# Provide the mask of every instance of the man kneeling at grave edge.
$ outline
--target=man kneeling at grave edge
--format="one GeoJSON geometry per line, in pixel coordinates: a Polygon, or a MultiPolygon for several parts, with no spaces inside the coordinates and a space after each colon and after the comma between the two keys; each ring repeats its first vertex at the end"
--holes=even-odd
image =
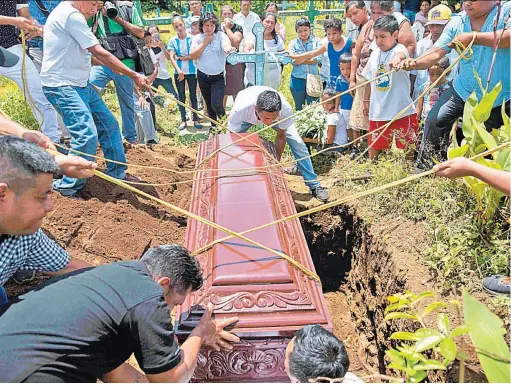
{"type": "Polygon", "coordinates": [[[198,261],[179,245],[164,245],[149,249],[140,260],[114,263],[73,272],[67,275],[51,280],[0,309],[0,382],[96,382],[97,378],[105,382],[187,382],[191,379],[196,366],[201,346],[209,346],[217,350],[221,348],[232,349],[230,342],[240,341],[238,337],[223,328],[239,320],[235,317],[219,321],[212,320],[212,303],[208,306],[205,313],[186,341],[180,347],[174,334],[170,311],[176,305],[180,305],[191,292],[199,289],[204,284],[198,261]],[[144,374],[124,362],[133,354],[144,374]]]}

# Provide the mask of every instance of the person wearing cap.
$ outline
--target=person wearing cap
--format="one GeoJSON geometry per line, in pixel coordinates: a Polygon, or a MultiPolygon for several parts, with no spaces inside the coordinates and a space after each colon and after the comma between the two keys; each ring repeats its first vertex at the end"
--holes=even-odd
{"type": "MultiPolygon", "coordinates": [[[[450,21],[452,14],[450,8],[445,5],[441,4],[432,9],[428,13],[428,18],[425,26],[429,29],[430,33],[428,36],[418,41],[415,54],[415,58],[422,56],[425,52],[432,48],[441,35],[446,25],[450,21]]],[[[417,99],[419,95],[419,90],[423,84],[429,80],[428,69],[422,70],[411,70],[411,77],[413,100],[417,99]]],[[[453,50],[447,54],[451,65],[458,57],[456,50],[453,50]]],[[[452,70],[447,80],[453,80],[457,72],[457,64],[452,70]]]]}
{"type": "Polygon", "coordinates": [[[191,14],[185,20],[185,24],[187,33],[193,34],[192,31],[192,23],[197,22],[197,24],[203,12],[203,8],[202,3],[200,0],[192,0],[190,1],[189,2],[189,8],[191,12],[191,14]]]}
{"type": "Polygon", "coordinates": [[[31,16],[26,0],[18,0],[14,1],[0,1],[0,46],[20,58],[18,62],[11,66],[0,66],[0,76],[4,76],[14,81],[23,92],[25,97],[29,104],[33,114],[41,127],[42,132],[54,142],[59,143],[62,135],[57,123],[57,114],[54,108],[44,95],[39,74],[31,59],[25,60],[23,65],[22,55],[24,54],[19,35],[18,29],[24,31],[27,41],[37,36],[42,37],[43,29],[39,23],[31,16]]]}
{"type": "Polygon", "coordinates": [[[464,11],[458,14],[452,15],[451,21],[446,25],[441,35],[431,49],[427,51],[428,55],[418,60],[412,59],[397,59],[391,63],[391,68],[396,68],[410,70],[420,70],[428,68],[445,56],[453,49],[452,41],[456,41],[467,47],[474,37],[473,54],[465,59],[460,61],[458,74],[453,81],[451,88],[443,93],[429,114],[425,124],[423,140],[419,149],[417,166],[422,169],[427,165],[432,165],[430,160],[433,154],[437,157],[445,157],[447,148],[449,144],[449,134],[454,122],[463,116],[465,102],[474,91],[479,101],[482,96],[482,92],[474,72],[475,70],[485,87],[488,85],[488,90],[493,89],[497,83],[501,82],[502,88],[495,101],[489,119],[484,123],[488,130],[499,127],[503,124],[502,111],[502,103],[509,116],[509,100],[511,96],[510,77],[510,53],[511,21],[509,17],[511,9],[511,2],[504,2],[498,5],[496,1],[468,1],[464,1],[464,11]],[[490,65],[494,56],[493,47],[498,42],[494,66],[490,65]],[[492,67],[490,82],[486,84],[490,71],[492,67]],[[495,36],[499,39],[496,43],[495,36]],[[496,36],[494,29],[496,24],[496,36]]]}

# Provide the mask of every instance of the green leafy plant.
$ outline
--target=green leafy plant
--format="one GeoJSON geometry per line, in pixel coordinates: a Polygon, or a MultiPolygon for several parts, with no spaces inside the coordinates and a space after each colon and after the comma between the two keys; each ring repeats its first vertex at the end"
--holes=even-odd
{"type": "Polygon", "coordinates": [[[401,331],[395,332],[390,336],[390,340],[398,340],[403,342],[395,348],[387,350],[385,354],[390,363],[388,367],[404,374],[406,382],[419,382],[425,379],[431,370],[445,370],[457,357],[460,361],[462,366],[460,370],[460,382],[463,381],[465,354],[458,349],[455,340],[460,336],[468,333],[475,347],[483,369],[490,382],[511,382],[510,369],[509,349],[503,337],[505,333],[502,320],[481,303],[475,299],[465,290],[463,294],[464,323],[462,323],[460,303],[454,300],[447,303],[443,301],[434,301],[425,306],[424,299],[434,297],[433,292],[426,292],[415,294],[408,291],[403,294],[398,294],[388,297],[389,305],[386,309],[385,321],[404,319],[418,323],[420,327],[414,332],[401,331]],[[453,305],[460,318],[460,324],[452,329],[446,313],[441,310],[453,305]],[[436,315],[437,325],[436,329],[426,326],[425,319],[436,315]]]}
{"type": "Polygon", "coordinates": [[[326,113],[322,107],[316,107],[318,108],[313,108],[295,116],[294,121],[297,131],[301,137],[305,137],[315,139],[317,139],[319,144],[325,144],[327,139],[326,124],[326,113]]]}
{"type": "MultiPolygon", "coordinates": [[[[464,157],[471,157],[510,141],[511,135],[511,129],[509,119],[502,104],[502,117],[505,124],[501,127],[492,127],[491,134],[487,129],[485,123],[490,116],[495,101],[502,89],[501,81],[488,93],[482,86],[481,81],[475,72],[483,95],[479,102],[474,91],[467,100],[464,110],[462,129],[464,138],[459,146],[455,139],[448,153],[448,158],[464,157]]],[[[467,176],[462,179],[475,195],[477,202],[477,221],[480,226],[492,220],[499,206],[500,201],[504,194],[477,178],[467,176]]],[[[510,159],[511,149],[507,147],[493,153],[487,157],[476,160],[476,162],[485,166],[500,170],[511,171],[510,159]]]]}
{"type": "MultiPolygon", "coordinates": [[[[437,311],[449,306],[443,301],[433,301],[423,309],[421,305],[424,299],[433,297],[433,292],[424,292],[418,295],[408,291],[404,294],[398,294],[388,297],[390,304],[386,309],[385,321],[400,319],[408,319],[418,323],[421,327],[412,333],[403,331],[395,332],[390,336],[390,340],[399,340],[407,342],[387,351],[386,356],[390,361],[388,367],[404,373],[406,382],[419,382],[425,379],[429,370],[445,370],[450,363],[458,356],[459,352],[454,341],[455,338],[468,332],[468,328],[464,324],[451,329],[449,320],[446,313],[437,311]],[[433,329],[426,326],[425,319],[435,313],[437,317],[437,329],[433,329]]],[[[451,305],[459,305],[456,301],[451,305]]]]}

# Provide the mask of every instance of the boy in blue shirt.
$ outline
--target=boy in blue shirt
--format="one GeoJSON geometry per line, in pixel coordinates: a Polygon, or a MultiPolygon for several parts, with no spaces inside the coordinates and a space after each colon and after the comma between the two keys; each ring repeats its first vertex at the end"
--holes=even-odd
{"type": "MultiPolygon", "coordinates": [[[[346,93],[336,99],[336,108],[339,112],[339,117],[336,130],[336,136],[334,142],[338,145],[345,144],[349,141],[352,141],[360,136],[360,132],[349,125],[350,117],[353,101],[353,97],[351,93],[346,93]]],[[[339,64],[341,73],[336,80],[335,91],[339,94],[348,90],[350,85],[349,78],[350,80],[352,54],[347,52],[342,54],[339,59],[339,64]]],[[[352,159],[357,155],[358,150],[355,144],[350,151],[350,156],[352,159]]]]}

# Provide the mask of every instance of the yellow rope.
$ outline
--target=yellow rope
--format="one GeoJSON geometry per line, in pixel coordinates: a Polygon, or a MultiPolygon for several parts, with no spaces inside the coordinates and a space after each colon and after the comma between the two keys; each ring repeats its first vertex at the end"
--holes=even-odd
{"type": "MultiPolygon", "coordinates": [[[[269,223],[253,228],[240,232],[239,235],[243,235],[251,232],[284,222],[288,220],[295,219],[328,209],[341,204],[385,190],[393,187],[398,186],[434,173],[433,169],[419,174],[414,175],[389,183],[373,188],[369,190],[357,193],[320,206],[309,209],[287,217],[279,219],[273,222],[269,223]]],[[[191,254],[196,255],[202,253],[216,244],[223,242],[232,238],[232,236],[228,236],[216,240],[194,252],[191,254]]],[[[483,157],[489,154],[511,145],[511,141],[502,144],[492,149],[477,155],[470,158],[472,160],[483,157]]]]}
{"type": "MultiPolygon", "coordinates": [[[[270,128],[277,126],[283,122],[293,118],[298,115],[306,112],[323,104],[336,99],[352,91],[368,84],[392,73],[397,70],[393,69],[381,75],[366,81],[356,86],[329,98],[321,102],[314,104],[299,111],[297,111],[293,114],[258,130],[245,137],[247,138],[260,133],[270,128]]],[[[414,60],[417,61],[453,43],[458,51],[461,47],[465,48],[461,43],[453,39],[451,43],[446,44],[441,47],[438,47],[427,52],[414,60]]],[[[196,168],[200,167],[205,162],[218,153],[232,145],[236,144],[241,140],[238,140],[214,151],[203,159],[201,163],[198,164],[196,168]]],[[[296,159],[290,162],[292,163],[304,159],[305,158],[296,159]]],[[[473,40],[476,38],[474,33],[473,40]]],[[[283,162],[278,164],[282,166],[283,162]]],[[[345,144],[342,146],[346,146],[349,144],[345,144]]]]}
{"type": "MultiPolygon", "coordinates": [[[[230,144],[218,149],[206,157],[199,165],[203,164],[207,158],[212,156],[230,146],[274,126],[310,109],[315,108],[325,103],[343,95],[391,73],[395,71],[393,70],[360,84],[355,87],[334,96],[320,103],[314,104],[294,114],[260,130],[252,133],[237,140],[230,144]]],[[[288,165],[309,158],[311,158],[329,150],[339,148],[346,147],[357,142],[369,135],[383,130],[387,126],[383,126],[370,133],[363,135],[349,143],[325,149],[298,159],[294,159],[286,162],[277,162],[273,164],[258,167],[230,169],[229,172],[256,170],[266,169],[274,167],[288,165]]],[[[167,168],[134,164],[130,164],[106,159],[102,157],[88,154],[57,144],[56,146],[75,153],[94,158],[98,160],[103,160],[111,162],[115,164],[124,165],[134,168],[150,169],[176,173],[181,174],[193,174],[199,171],[197,166],[195,170],[190,171],[176,170],[167,168]]],[[[167,93],[165,94],[158,90],[157,91],[160,95],[170,98],[187,108],[197,111],[187,105],[180,102],[171,95],[167,93]]],[[[445,48],[448,44],[434,49],[414,60],[418,60],[431,54],[436,51],[445,48]]],[[[459,51],[461,44],[454,40],[453,43],[459,51]]],[[[207,171],[221,171],[225,172],[227,170],[211,169],[207,171]]],[[[264,148],[262,148],[265,153],[266,151],[264,148]]],[[[465,56],[467,59],[469,56],[465,56]]]]}
{"type": "Polygon", "coordinates": [[[204,218],[170,203],[155,197],[129,185],[122,181],[114,178],[96,170],[92,170],[92,173],[97,176],[112,183],[125,188],[139,195],[154,201],[180,214],[184,215],[216,229],[230,234],[232,237],[236,237],[253,245],[276,255],[284,259],[308,276],[317,281],[321,285],[320,279],[318,275],[301,264],[286,254],[270,248],[237,233],[229,229],[204,218]]]}

